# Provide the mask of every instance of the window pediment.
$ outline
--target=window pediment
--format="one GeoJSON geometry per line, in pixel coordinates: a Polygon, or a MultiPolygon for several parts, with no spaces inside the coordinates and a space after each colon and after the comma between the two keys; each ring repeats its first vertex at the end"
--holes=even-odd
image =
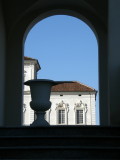
{"type": "Polygon", "coordinates": [[[61,102],[56,104],[56,108],[57,110],[60,109],[68,109],[69,104],[64,102],[63,99],[61,102]]]}
{"type": "Polygon", "coordinates": [[[83,103],[80,99],[80,102],[79,103],[75,103],[75,107],[74,108],[75,110],[79,109],[83,109],[86,113],[87,111],[87,104],[83,103]]]}

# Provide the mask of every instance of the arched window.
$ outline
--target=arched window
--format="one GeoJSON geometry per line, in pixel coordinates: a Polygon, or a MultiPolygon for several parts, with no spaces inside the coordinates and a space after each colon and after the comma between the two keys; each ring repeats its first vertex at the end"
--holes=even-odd
{"type": "Polygon", "coordinates": [[[63,102],[65,101],[61,101],[61,102],[57,104],[56,111],[56,116],[57,124],[60,125],[67,125],[68,123],[68,106],[70,106],[66,103],[63,102]]]}
{"type": "Polygon", "coordinates": [[[87,105],[82,103],[82,101],[80,101],[80,102],[75,104],[75,109],[74,107],[75,111],[75,124],[78,125],[85,125],[86,123],[86,117],[87,109],[87,105]]]}

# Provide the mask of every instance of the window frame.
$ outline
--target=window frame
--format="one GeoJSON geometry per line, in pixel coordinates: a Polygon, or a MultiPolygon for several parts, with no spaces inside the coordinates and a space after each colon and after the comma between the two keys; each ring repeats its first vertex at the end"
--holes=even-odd
{"type": "Polygon", "coordinates": [[[79,103],[75,103],[75,108],[74,106],[75,114],[75,125],[87,125],[87,104],[84,104],[80,99],[80,102],[79,103]],[[77,123],[77,112],[78,110],[82,110],[83,112],[83,123],[77,123]]]}
{"type": "Polygon", "coordinates": [[[57,112],[58,116],[57,114],[57,120],[59,125],[65,125],[66,123],[66,112],[64,108],[60,109],[59,108],[57,112]],[[64,111],[64,115],[63,112],[59,112],[62,111],[64,111]],[[61,124],[60,122],[61,120],[61,124]],[[61,116],[61,117],[60,118],[60,116],[61,116]],[[64,122],[63,123],[63,121],[64,121],[64,122]]]}
{"type": "Polygon", "coordinates": [[[68,103],[64,103],[63,99],[60,103],[56,104],[57,105],[56,110],[56,125],[68,125],[68,115],[69,107],[68,109],[69,104],[68,103]],[[60,110],[64,110],[65,111],[64,116],[65,114],[65,122],[60,124],[59,123],[59,112],[60,110]]]}
{"type": "MultiPolygon", "coordinates": [[[[75,116],[75,124],[78,125],[84,125],[85,123],[85,114],[84,109],[76,109],[75,116]],[[77,115],[78,117],[77,111],[82,111],[82,123],[77,123],[78,119],[77,115]]],[[[80,119],[80,117],[78,118],[80,119]]],[[[81,120],[79,120],[79,121],[80,121],[81,120]]]]}

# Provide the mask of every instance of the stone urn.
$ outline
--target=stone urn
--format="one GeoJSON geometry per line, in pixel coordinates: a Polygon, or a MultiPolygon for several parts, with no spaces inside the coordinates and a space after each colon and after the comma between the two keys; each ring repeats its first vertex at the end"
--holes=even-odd
{"type": "Polygon", "coordinates": [[[30,106],[35,112],[35,113],[37,116],[36,120],[30,125],[32,126],[49,126],[49,124],[44,118],[46,111],[50,109],[51,105],[50,99],[50,95],[52,86],[59,84],[64,83],[64,81],[56,81],[45,79],[38,79],[34,80],[30,80],[25,82],[24,84],[28,86],[30,86],[31,96],[32,101],[30,102],[30,106]]]}

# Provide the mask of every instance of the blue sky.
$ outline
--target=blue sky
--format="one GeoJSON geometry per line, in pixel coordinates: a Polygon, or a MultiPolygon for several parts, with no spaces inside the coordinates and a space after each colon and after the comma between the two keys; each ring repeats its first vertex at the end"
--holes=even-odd
{"type": "MultiPolygon", "coordinates": [[[[35,25],[29,32],[25,42],[24,55],[27,56],[34,58],[38,60],[41,66],[41,69],[38,74],[38,78],[46,79],[59,80],[65,80],[69,81],[70,80],[79,81],[98,90],[98,47],[96,38],[93,32],[90,28],[89,26],[79,19],[71,16],[61,15],[57,15],[55,16],[51,16],[42,20],[35,25]]],[[[97,99],[97,125],[98,123],[98,118],[99,120],[98,113],[98,96],[97,99]]]]}

